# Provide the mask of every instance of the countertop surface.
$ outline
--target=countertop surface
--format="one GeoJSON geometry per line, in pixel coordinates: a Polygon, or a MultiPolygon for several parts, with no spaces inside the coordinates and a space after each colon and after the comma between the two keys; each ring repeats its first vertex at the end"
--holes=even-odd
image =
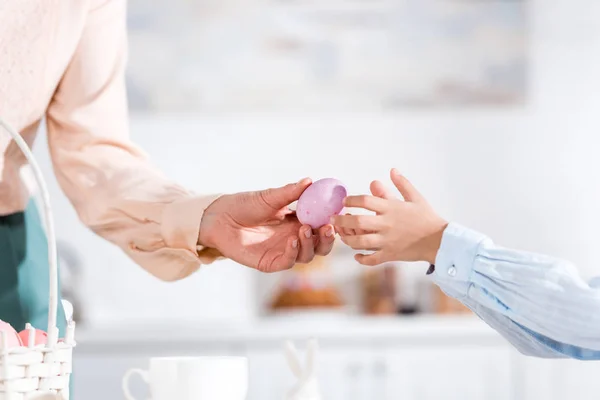
{"type": "Polygon", "coordinates": [[[469,337],[483,339],[495,339],[500,337],[497,333],[476,317],[471,315],[457,316],[411,316],[389,317],[356,317],[325,313],[319,314],[288,314],[262,318],[253,323],[239,324],[205,324],[171,325],[151,323],[123,324],[110,326],[82,327],[76,331],[77,345],[92,346],[137,344],[182,343],[229,343],[270,342],[285,339],[302,339],[313,337],[323,340],[366,340],[373,341],[391,339],[395,340],[403,338],[420,339],[463,339],[469,337]]]}

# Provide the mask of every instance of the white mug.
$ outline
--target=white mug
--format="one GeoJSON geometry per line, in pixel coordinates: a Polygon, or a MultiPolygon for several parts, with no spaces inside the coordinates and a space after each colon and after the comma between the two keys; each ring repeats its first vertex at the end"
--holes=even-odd
{"type": "Polygon", "coordinates": [[[139,375],[149,387],[151,400],[245,400],[248,388],[248,360],[244,357],[163,357],[159,358],[151,358],[148,371],[137,369],[131,369],[124,375],[122,385],[126,400],[137,400],[131,393],[129,387],[129,380],[135,374],[139,375]]]}

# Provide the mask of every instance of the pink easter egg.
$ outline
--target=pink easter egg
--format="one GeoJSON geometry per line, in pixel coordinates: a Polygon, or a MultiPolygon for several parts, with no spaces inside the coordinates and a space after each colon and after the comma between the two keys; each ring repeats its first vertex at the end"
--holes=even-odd
{"type": "MultiPolygon", "coordinates": [[[[0,331],[5,332],[7,340],[7,345],[9,348],[22,346],[22,342],[20,337],[16,330],[8,323],[0,320],[0,331]]],[[[0,345],[1,347],[1,342],[0,345]]]]}
{"type": "MultiPolygon", "coordinates": [[[[34,338],[34,346],[47,343],[47,334],[44,330],[35,329],[34,338]]],[[[20,331],[19,334],[20,338],[24,346],[29,346],[29,337],[30,331],[27,329],[20,331]]]]}
{"type": "Polygon", "coordinates": [[[313,229],[317,229],[329,223],[331,217],[340,213],[343,208],[343,200],[347,195],[347,191],[344,185],[339,180],[331,178],[326,178],[314,182],[306,189],[300,197],[297,204],[296,213],[298,220],[303,224],[310,225],[313,229]]]}

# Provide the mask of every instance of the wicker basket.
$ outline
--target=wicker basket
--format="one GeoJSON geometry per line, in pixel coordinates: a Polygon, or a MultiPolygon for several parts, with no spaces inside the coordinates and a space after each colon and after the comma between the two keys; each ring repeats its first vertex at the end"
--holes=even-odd
{"type": "Polygon", "coordinates": [[[31,325],[26,326],[30,333],[29,347],[8,347],[6,333],[0,331],[0,400],[26,400],[54,398],[65,400],[69,400],[69,386],[72,367],[72,350],[75,345],[74,337],[75,323],[69,321],[64,339],[59,340],[59,332],[57,327],[58,287],[57,250],[52,213],[49,200],[49,194],[40,169],[28,145],[19,134],[0,118],[0,126],[6,130],[24,154],[32,169],[36,181],[39,186],[42,197],[44,223],[47,231],[49,264],[50,271],[49,278],[49,305],[47,335],[47,343],[33,346],[35,330],[31,325]]]}

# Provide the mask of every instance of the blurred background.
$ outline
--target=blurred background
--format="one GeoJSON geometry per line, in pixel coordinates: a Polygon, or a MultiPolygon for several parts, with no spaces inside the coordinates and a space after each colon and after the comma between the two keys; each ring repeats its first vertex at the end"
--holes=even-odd
{"type": "MultiPolygon", "coordinates": [[[[600,211],[598,139],[600,98],[600,27],[596,20],[600,4],[591,0],[167,0],[156,1],[129,0],[130,51],[128,78],[132,136],[170,177],[200,193],[234,192],[278,186],[305,177],[337,177],[354,193],[366,192],[371,179],[387,179],[391,166],[405,173],[444,217],[486,233],[502,245],[550,254],[573,261],[586,279],[600,273],[595,252],[600,211]]],[[[520,356],[494,332],[428,282],[423,264],[390,264],[366,270],[355,263],[351,251],[339,242],[331,256],[281,274],[263,275],[225,260],[206,267],[182,282],[162,283],[149,276],[117,250],[82,227],[51,175],[47,151],[40,141],[36,152],[46,167],[57,212],[65,296],[74,306],[79,327],[75,382],[76,396],[90,400],[121,397],[120,376],[130,367],[144,367],[152,355],[207,354],[246,354],[251,362],[250,400],[280,400],[293,380],[282,355],[281,340],[318,338],[321,344],[320,377],[325,400],[400,399],[597,399],[600,364],[535,360],[520,356]]]]}

